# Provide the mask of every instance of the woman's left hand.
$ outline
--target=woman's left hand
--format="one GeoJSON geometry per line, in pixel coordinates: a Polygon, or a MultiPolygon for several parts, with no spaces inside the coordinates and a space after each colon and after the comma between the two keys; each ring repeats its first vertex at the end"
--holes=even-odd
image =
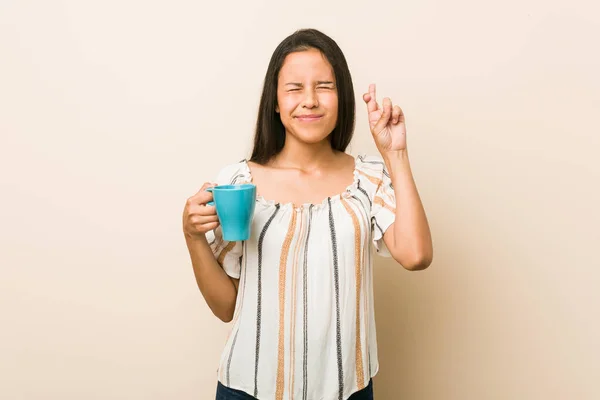
{"type": "Polygon", "coordinates": [[[369,92],[363,95],[363,99],[367,105],[369,126],[377,147],[381,154],[406,150],[406,133],[405,116],[399,106],[392,106],[391,99],[387,98],[383,99],[382,107],[377,103],[375,83],[369,86],[369,92]]]}

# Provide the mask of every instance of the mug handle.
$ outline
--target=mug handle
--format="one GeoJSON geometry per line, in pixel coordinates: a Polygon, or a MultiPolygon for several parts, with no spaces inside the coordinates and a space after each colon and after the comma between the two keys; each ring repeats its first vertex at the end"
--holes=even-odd
{"type": "MultiPolygon", "coordinates": [[[[206,203],[206,206],[214,206],[215,204],[215,202],[213,201],[209,201],[211,202],[206,203]]],[[[213,187],[208,187],[210,188],[206,188],[205,191],[213,193],[213,187]]]]}

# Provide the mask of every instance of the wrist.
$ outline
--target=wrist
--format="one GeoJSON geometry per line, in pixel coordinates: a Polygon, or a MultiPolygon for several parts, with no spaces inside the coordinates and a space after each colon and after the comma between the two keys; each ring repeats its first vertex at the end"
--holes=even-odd
{"type": "Polygon", "coordinates": [[[185,238],[189,243],[202,244],[208,244],[208,241],[205,234],[204,233],[192,234],[185,232],[184,234],[185,238]]]}
{"type": "Polygon", "coordinates": [[[408,153],[406,148],[402,150],[394,151],[390,151],[382,153],[382,157],[388,169],[395,169],[396,166],[403,164],[408,164],[408,153]]]}

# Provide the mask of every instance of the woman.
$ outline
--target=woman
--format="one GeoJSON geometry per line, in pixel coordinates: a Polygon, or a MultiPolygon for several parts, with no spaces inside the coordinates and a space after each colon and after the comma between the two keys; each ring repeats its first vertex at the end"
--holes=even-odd
{"type": "Polygon", "coordinates": [[[255,183],[258,191],[251,238],[243,242],[228,242],[223,240],[215,208],[206,205],[213,197],[204,189],[215,184],[207,183],[188,201],[183,214],[183,227],[198,286],[212,312],[224,322],[233,321],[231,334],[223,351],[218,371],[217,399],[373,399],[372,378],[378,370],[377,347],[373,305],[372,250],[392,257],[407,270],[420,270],[428,267],[432,259],[432,244],[427,220],[412,175],[407,152],[405,120],[402,110],[386,97],[379,106],[374,85],[364,95],[370,128],[380,155],[356,158],[344,153],[353,135],[355,112],[353,85],[344,55],[332,39],[317,30],[301,30],[286,38],[275,50],[267,70],[259,112],[253,151],[250,159],[223,167],[216,180],[216,184],[255,183]]]}

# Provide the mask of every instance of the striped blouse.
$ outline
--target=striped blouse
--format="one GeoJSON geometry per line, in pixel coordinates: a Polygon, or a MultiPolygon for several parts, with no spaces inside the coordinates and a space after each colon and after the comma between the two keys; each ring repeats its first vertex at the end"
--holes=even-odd
{"type": "MultiPolygon", "coordinates": [[[[354,182],[342,193],[325,199],[322,203],[297,206],[290,203],[284,204],[258,197],[249,241],[229,242],[223,240],[220,227],[207,234],[214,255],[229,276],[240,279],[231,332],[223,350],[218,370],[218,380],[226,386],[243,391],[259,399],[344,400],[367,385],[378,369],[376,333],[374,314],[372,260],[373,251],[389,256],[382,237],[395,218],[395,196],[389,175],[381,157],[355,157],[354,182]]],[[[216,179],[217,184],[253,182],[247,160],[222,168],[216,179]]]]}

